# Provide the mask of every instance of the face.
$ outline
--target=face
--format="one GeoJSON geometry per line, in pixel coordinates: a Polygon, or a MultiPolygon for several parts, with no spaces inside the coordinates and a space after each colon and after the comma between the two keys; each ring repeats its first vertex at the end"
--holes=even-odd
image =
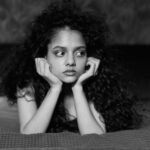
{"type": "Polygon", "coordinates": [[[55,75],[63,82],[68,83],[72,83],[76,81],[79,77],[79,76],[85,72],[85,68],[87,61],[87,55],[85,42],[81,34],[77,31],[66,28],[57,32],[51,41],[48,45],[48,52],[46,57],[48,62],[51,66],[51,72],[55,75]]]}

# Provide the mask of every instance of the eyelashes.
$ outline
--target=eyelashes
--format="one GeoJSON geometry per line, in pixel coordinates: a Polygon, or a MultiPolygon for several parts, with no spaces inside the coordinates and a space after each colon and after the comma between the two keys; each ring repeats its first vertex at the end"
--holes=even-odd
{"type": "Polygon", "coordinates": [[[77,51],[76,55],[80,57],[85,56],[86,56],[86,51],[78,51],[80,52],[77,51]]]}
{"type": "Polygon", "coordinates": [[[60,57],[64,56],[65,52],[63,51],[58,50],[60,51],[56,51],[55,50],[54,55],[60,57]]]}
{"type": "MultiPolygon", "coordinates": [[[[68,53],[62,50],[56,50],[52,53],[57,57],[62,57],[66,54],[68,53]]],[[[75,53],[75,56],[79,57],[83,57],[87,55],[86,51],[85,50],[81,50],[79,51],[75,51],[74,55],[75,53]]]]}

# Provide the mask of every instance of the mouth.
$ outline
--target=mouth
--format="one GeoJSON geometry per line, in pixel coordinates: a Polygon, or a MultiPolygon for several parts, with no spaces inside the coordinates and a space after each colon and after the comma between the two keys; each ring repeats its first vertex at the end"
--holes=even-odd
{"type": "Polygon", "coordinates": [[[65,75],[70,76],[75,76],[76,75],[76,71],[74,70],[67,70],[63,72],[65,75]]]}

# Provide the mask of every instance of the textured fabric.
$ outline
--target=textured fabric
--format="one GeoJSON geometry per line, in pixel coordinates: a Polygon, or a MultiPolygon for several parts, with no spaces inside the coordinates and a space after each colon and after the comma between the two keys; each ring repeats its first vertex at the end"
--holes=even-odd
{"type": "Polygon", "coordinates": [[[75,149],[86,150],[149,150],[150,148],[150,127],[148,128],[137,130],[130,130],[118,132],[108,133],[101,135],[91,134],[82,136],[78,134],[70,132],[54,133],[33,134],[29,135],[24,135],[17,133],[1,129],[0,130],[0,149],[7,149],[11,150],[15,149],[23,150],[28,149],[44,150],[42,149],[55,150],[77,150],[75,149]]]}

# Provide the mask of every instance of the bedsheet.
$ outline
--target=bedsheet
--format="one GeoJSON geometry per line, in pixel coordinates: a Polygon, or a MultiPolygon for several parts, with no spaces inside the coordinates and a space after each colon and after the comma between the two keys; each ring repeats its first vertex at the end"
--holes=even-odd
{"type": "Polygon", "coordinates": [[[150,127],[149,127],[137,130],[129,130],[117,132],[108,133],[101,135],[94,134],[90,134],[84,135],[82,136],[76,133],[69,132],[55,133],[45,133],[37,134],[25,135],[17,133],[4,129],[0,128],[0,150],[2,149],[13,150],[34,150],[32,149],[39,150],[91,150],[149,150],[150,148],[150,127]]]}

